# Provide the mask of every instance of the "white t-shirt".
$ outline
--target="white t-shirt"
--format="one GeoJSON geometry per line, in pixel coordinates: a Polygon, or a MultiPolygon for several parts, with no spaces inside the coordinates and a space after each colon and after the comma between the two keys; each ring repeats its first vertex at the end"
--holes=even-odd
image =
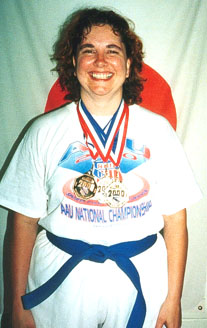
{"type": "MultiPolygon", "coordinates": [[[[96,243],[108,245],[120,242],[140,239],[157,232],[163,228],[163,214],[170,215],[190,205],[201,198],[201,193],[196,183],[178,138],[168,122],[163,117],[135,105],[129,107],[129,120],[126,141],[120,165],[120,171],[129,195],[129,202],[121,208],[111,208],[105,204],[99,203],[95,196],[88,200],[80,200],[74,195],[73,187],[75,178],[90,170],[92,166],[92,160],[85,143],[84,136],[77,114],[76,105],[73,103],[63,108],[47,114],[38,118],[27,131],[16,152],[0,184],[0,204],[32,218],[40,218],[39,224],[49,231],[57,235],[73,239],[79,239],[91,243],[96,243]]],[[[93,173],[97,181],[104,175],[105,165],[99,157],[95,162],[93,173]]],[[[113,163],[107,163],[108,171],[112,179],[115,171],[113,163]]]]}

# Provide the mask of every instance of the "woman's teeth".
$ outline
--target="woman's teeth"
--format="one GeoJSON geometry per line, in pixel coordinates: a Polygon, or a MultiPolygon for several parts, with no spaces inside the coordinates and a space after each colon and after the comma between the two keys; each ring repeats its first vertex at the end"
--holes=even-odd
{"type": "Polygon", "coordinates": [[[110,78],[112,75],[112,73],[92,73],[92,77],[96,79],[103,79],[101,80],[105,79],[105,80],[110,78]]]}

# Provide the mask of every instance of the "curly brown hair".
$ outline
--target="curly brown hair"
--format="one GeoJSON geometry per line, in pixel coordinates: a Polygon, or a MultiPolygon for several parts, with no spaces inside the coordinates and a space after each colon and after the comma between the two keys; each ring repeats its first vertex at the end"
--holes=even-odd
{"type": "Polygon", "coordinates": [[[70,92],[66,95],[65,99],[76,102],[80,100],[80,84],[75,74],[75,68],[73,64],[73,57],[76,58],[77,56],[78,47],[81,43],[83,39],[91,30],[92,26],[98,26],[109,25],[115,34],[120,36],[121,40],[124,44],[126,49],[127,58],[129,58],[131,63],[129,76],[125,81],[123,87],[123,98],[128,105],[141,102],[140,94],[143,89],[143,78],[139,75],[142,69],[143,53],[143,46],[139,37],[134,33],[134,23],[111,10],[103,8],[85,8],[74,12],[69,16],[59,30],[59,35],[57,40],[53,46],[53,55],[51,56],[51,60],[55,61],[57,66],[52,70],[58,72],[61,88],[70,92]]]}

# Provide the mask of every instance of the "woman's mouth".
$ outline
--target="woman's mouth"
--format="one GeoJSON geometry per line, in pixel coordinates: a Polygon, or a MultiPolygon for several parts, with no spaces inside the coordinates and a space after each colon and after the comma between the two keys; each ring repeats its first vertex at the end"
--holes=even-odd
{"type": "Polygon", "coordinates": [[[97,73],[93,72],[89,75],[91,75],[93,79],[100,80],[107,80],[111,78],[113,74],[111,73],[97,73]]]}

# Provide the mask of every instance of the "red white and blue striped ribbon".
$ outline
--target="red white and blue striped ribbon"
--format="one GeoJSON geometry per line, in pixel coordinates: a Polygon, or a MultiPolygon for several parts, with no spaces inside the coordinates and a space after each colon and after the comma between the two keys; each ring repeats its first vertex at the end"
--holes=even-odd
{"type": "Polygon", "coordinates": [[[126,103],[122,101],[118,109],[113,116],[107,125],[104,129],[101,128],[85,106],[81,100],[77,107],[78,116],[86,139],[86,143],[89,149],[91,157],[95,160],[100,156],[104,163],[109,160],[117,167],[119,166],[125,143],[126,139],[127,130],[129,114],[129,109],[126,103]]]}

